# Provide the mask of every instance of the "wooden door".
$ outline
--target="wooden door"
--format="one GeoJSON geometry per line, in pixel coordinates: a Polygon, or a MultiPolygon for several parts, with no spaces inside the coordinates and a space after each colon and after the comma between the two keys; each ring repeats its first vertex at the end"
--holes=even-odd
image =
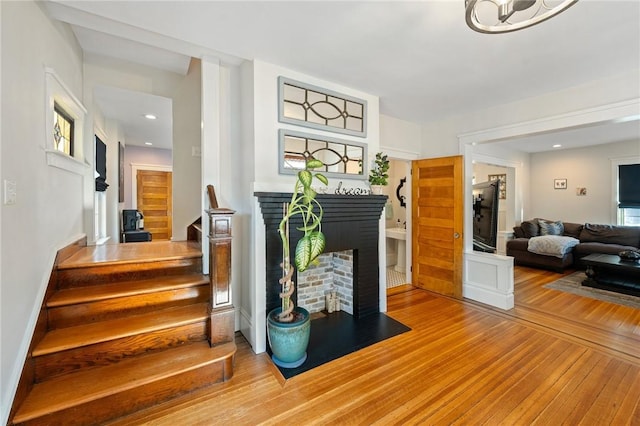
{"type": "Polygon", "coordinates": [[[172,172],[142,170],[138,170],[137,175],[137,209],[141,211],[144,217],[144,229],[152,234],[152,241],[165,240],[170,240],[172,235],[172,172]]]}
{"type": "Polygon", "coordinates": [[[463,156],[454,156],[434,159],[417,160],[412,163],[412,273],[413,285],[445,295],[462,299],[463,232],[463,210],[464,206],[463,187],[463,156]]]}

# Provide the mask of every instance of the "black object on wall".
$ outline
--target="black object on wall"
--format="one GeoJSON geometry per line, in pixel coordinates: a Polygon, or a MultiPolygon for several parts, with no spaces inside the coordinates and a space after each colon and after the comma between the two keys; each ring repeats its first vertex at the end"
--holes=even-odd
{"type": "Polygon", "coordinates": [[[640,208],[640,164],[632,164],[628,165],[619,165],[619,188],[618,193],[619,203],[618,208],[640,208]]]}
{"type": "Polygon", "coordinates": [[[95,170],[98,175],[95,179],[95,191],[105,191],[109,185],[106,182],[106,145],[96,134],[95,139],[95,170]]]}
{"type": "Polygon", "coordinates": [[[501,181],[499,179],[494,181],[480,183],[473,185],[473,246],[474,250],[492,253],[496,251],[497,243],[497,227],[499,204],[499,186],[501,181]]]}
{"type": "MultiPolygon", "coordinates": [[[[354,196],[318,194],[317,199],[323,207],[322,231],[326,238],[325,253],[353,249],[353,317],[358,318],[379,312],[379,271],[378,254],[379,222],[387,197],[382,195],[354,196]]],[[[278,232],[278,226],[282,216],[282,204],[291,200],[291,193],[266,193],[261,192],[253,194],[259,199],[266,230],[266,313],[280,305],[279,293],[281,289],[278,281],[282,274],[281,266],[281,242],[278,232]]],[[[294,253],[295,245],[303,233],[295,229],[303,224],[298,216],[290,222],[290,237],[291,253],[294,253]]],[[[298,282],[296,273],[293,278],[294,282],[298,282]]],[[[297,304],[297,293],[294,293],[294,299],[297,304]]]]}
{"type": "Polygon", "coordinates": [[[398,186],[396,190],[396,195],[400,203],[400,206],[406,208],[405,196],[400,194],[400,192],[406,182],[406,177],[400,179],[400,183],[398,186]]]}

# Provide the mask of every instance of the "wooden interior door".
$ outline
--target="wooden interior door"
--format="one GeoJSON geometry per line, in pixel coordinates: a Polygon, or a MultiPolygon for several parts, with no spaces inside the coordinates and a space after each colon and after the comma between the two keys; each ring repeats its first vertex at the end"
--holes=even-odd
{"type": "Polygon", "coordinates": [[[417,160],[412,163],[412,222],[413,226],[412,239],[412,284],[418,287],[456,298],[462,298],[462,271],[464,244],[463,240],[464,213],[463,180],[463,156],[455,156],[433,159],[417,160]]]}
{"type": "Polygon", "coordinates": [[[138,170],[136,178],[137,180],[137,209],[141,211],[144,217],[144,229],[152,234],[152,241],[165,240],[170,240],[172,236],[172,173],[161,171],[138,170]]]}

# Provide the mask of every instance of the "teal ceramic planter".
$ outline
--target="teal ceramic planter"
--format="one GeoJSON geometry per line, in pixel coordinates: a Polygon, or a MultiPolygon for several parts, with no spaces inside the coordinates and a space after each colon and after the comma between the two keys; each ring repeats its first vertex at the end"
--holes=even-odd
{"type": "Polygon", "coordinates": [[[272,359],[276,365],[285,368],[294,368],[299,366],[306,360],[307,356],[306,352],[309,341],[310,331],[310,317],[309,313],[305,308],[297,307],[293,310],[303,315],[303,319],[289,323],[283,323],[276,321],[277,315],[281,312],[281,308],[277,308],[271,311],[268,316],[267,321],[268,340],[273,354],[272,359]]]}

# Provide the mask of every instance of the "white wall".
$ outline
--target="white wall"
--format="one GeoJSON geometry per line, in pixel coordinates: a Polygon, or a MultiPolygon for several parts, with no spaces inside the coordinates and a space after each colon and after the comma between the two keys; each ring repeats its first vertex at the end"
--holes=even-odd
{"type": "Polygon", "coordinates": [[[426,122],[423,129],[422,157],[439,157],[459,154],[458,135],[557,115],[597,107],[640,97],[640,80],[638,76],[640,71],[636,71],[620,75],[616,75],[610,78],[536,97],[530,98],[484,110],[436,121],[426,122]]]}
{"type": "Polygon", "coordinates": [[[396,195],[396,190],[402,178],[408,178],[400,193],[406,197],[405,203],[409,203],[411,194],[411,187],[410,164],[412,159],[418,158],[421,150],[422,126],[418,124],[388,116],[380,115],[380,151],[388,155],[391,160],[389,175],[390,173],[389,185],[383,188],[383,194],[387,195],[393,206],[393,219],[387,221],[386,226],[397,226],[397,218],[402,222],[411,221],[411,212],[406,210],[411,206],[409,205],[405,208],[401,207],[396,195]]]}
{"type": "MultiPolygon", "coordinates": [[[[219,182],[215,183],[219,206],[236,210],[232,220],[232,233],[233,237],[231,265],[231,276],[232,300],[234,307],[240,307],[242,295],[241,283],[249,277],[250,268],[247,267],[247,261],[250,251],[250,223],[251,211],[249,182],[253,181],[251,173],[247,173],[253,164],[252,156],[246,154],[242,141],[242,116],[243,106],[241,92],[241,67],[222,64],[219,71],[220,79],[219,109],[220,135],[219,166],[219,182]]],[[[236,309],[236,318],[235,329],[240,330],[240,309],[236,309]]],[[[207,165],[203,165],[203,172],[206,172],[207,165]]]]}
{"type": "Polygon", "coordinates": [[[416,154],[421,153],[422,135],[422,126],[418,124],[384,115],[380,115],[380,151],[396,153],[398,152],[416,154]]]}
{"type": "Polygon", "coordinates": [[[124,151],[124,196],[124,209],[132,209],[133,196],[131,188],[132,181],[136,177],[132,175],[131,164],[140,164],[172,167],[172,150],[155,148],[148,148],[130,145],[126,145],[124,151]]]}
{"type": "Polygon", "coordinates": [[[233,233],[240,223],[245,232],[233,240],[234,248],[239,239],[242,259],[248,260],[242,269],[240,280],[240,290],[235,293],[234,302],[239,319],[239,329],[255,348],[256,331],[253,325],[253,316],[257,305],[256,300],[256,293],[252,288],[259,270],[256,255],[255,244],[259,243],[254,237],[257,233],[256,228],[259,223],[254,217],[256,199],[253,195],[253,183],[255,179],[255,173],[256,163],[254,137],[254,68],[252,62],[244,62],[240,67],[238,79],[240,119],[241,123],[239,133],[242,162],[242,173],[238,176],[239,190],[241,197],[235,208],[241,209],[241,214],[236,214],[233,220],[233,233]]]}
{"type": "Polygon", "coordinates": [[[106,162],[107,170],[107,183],[111,186],[106,190],[107,198],[107,234],[111,239],[112,242],[118,242],[121,228],[120,219],[121,204],[119,201],[119,146],[118,142],[125,144],[125,136],[121,127],[120,123],[111,119],[107,119],[105,125],[105,130],[110,140],[108,145],[106,162]]]}
{"type": "Polygon", "coordinates": [[[69,244],[83,234],[83,211],[82,188],[84,179],[93,179],[91,168],[87,168],[87,175],[83,176],[64,170],[48,166],[45,159],[45,82],[44,65],[52,67],[77,98],[83,100],[82,79],[82,53],[68,26],[50,21],[39,5],[32,2],[0,2],[2,41],[1,51],[2,59],[2,179],[16,180],[17,188],[17,201],[15,205],[2,205],[1,224],[1,329],[2,341],[0,391],[0,423],[5,424],[25,358],[57,250],[69,244]]]}
{"type": "MultiPolygon", "coordinates": [[[[253,191],[265,191],[291,192],[295,177],[290,175],[278,175],[278,129],[287,128],[340,139],[357,141],[368,144],[369,164],[380,149],[379,134],[379,102],[377,97],[353,89],[274,65],[259,61],[254,61],[252,70],[243,69],[243,83],[252,89],[252,95],[243,97],[252,108],[252,113],[245,116],[253,121],[242,125],[253,127],[253,135],[249,132],[243,136],[244,143],[251,145],[245,149],[253,153],[254,174],[253,191]],[[278,122],[278,76],[283,76],[340,93],[366,100],[368,104],[367,137],[363,138],[307,128],[278,122]]],[[[242,320],[241,329],[252,345],[255,352],[262,352],[266,349],[265,321],[266,317],[265,306],[264,224],[257,201],[251,192],[246,194],[253,205],[251,246],[254,269],[249,282],[243,282],[242,297],[242,320]]],[[[344,187],[368,187],[363,180],[341,179],[344,187]]],[[[384,233],[379,243],[381,264],[384,264],[385,254],[384,233]]],[[[386,275],[381,271],[381,289],[386,288],[386,275]]],[[[330,179],[329,187],[334,188],[338,185],[337,179],[330,179]]],[[[386,297],[381,297],[381,309],[386,311],[386,297]]],[[[381,218],[381,228],[384,229],[384,218],[381,218]]]]}
{"type": "Polygon", "coordinates": [[[172,240],[186,240],[187,234],[187,227],[203,214],[201,202],[202,189],[201,184],[201,157],[192,155],[192,148],[201,149],[201,72],[199,60],[192,60],[187,75],[174,89],[173,96],[173,192],[173,235],[172,240]]]}
{"type": "Polygon", "coordinates": [[[575,149],[557,150],[531,154],[531,183],[530,194],[531,204],[528,219],[538,217],[577,223],[591,223],[616,224],[616,217],[611,217],[612,205],[611,159],[640,155],[640,141],[636,140],[575,149]],[[554,190],[553,180],[557,178],[567,179],[567,190],[554,190]],[[587,187],[587,196],[576,196],[576,187],[587,187]]]}

